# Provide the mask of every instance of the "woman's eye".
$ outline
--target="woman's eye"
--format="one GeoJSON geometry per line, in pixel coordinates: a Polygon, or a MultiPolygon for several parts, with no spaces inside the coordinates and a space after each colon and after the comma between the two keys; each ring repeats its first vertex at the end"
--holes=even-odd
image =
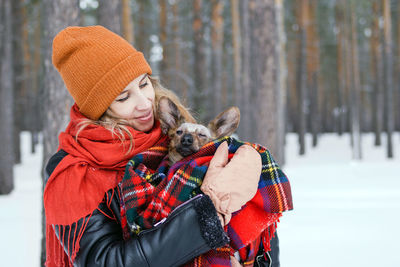
{"type": "Polygon", "coordinates": [[[121,102],[123,102],[129,98],[129,95],[127,95],[127,96],[121,99],[116,100],[116,101],[121,102]]]}
{"type": "Polygon", "coordinates": [[[180,135],[184,132],[181,130],[177,130],[176,133],[178,135],[180,135]]]}
{"type": "Polygon", "coordinates": [[[147,86],[148,84],[148,82],[146,82],[138,87],[141,89],[147,86]]]}

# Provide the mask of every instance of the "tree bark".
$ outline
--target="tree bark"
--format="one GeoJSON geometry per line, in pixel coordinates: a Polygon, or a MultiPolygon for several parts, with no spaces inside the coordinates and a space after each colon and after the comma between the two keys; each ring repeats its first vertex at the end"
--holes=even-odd
{"type": "Polygon", "coordinates": [[[383,2],[384,33],[384,46],[385,68],[385,99],[386,117],[385,119],[387,135],[387,158],[393,158],[393,146],[392,135],[394,130],[393,97],[393,53],[392,30],[391,13],[390,0],[382,0],[383,2]]]}
{"type": "Polygon", "coordinates": [[[287,68],[288,78],[287,87],[288,85],[287,94],[287,110],[288,127],[288,131],[294,132],[298,132],[298,92],[296,84],[296,76],[297,70],[296,66],[298,53],[297,52],[299,45],[299,41],[297,37],[296,40],[289,41],[287,45],[288,46],[287,51],[287,68]]]}
{"type": "Polygon", "coordinates": [[[130,1],[128,0],[122,0],[122,36],[130,43],[134,45],[135,44],[134,33],[134,26],[131,13],[130,1]]]}
{"type": "Polygon", "coordinates": [[[25,98],[23,102],[23,106],[21,107],[22,113],[23,111],[21,130],[31,130],[32,115],[34,115],[30,109],[30,101],[32,98],[32,84],[30,64],[31,62],[31,56],[29,44],[30,44],[29,38],[28,20],[27,9],[26,4],[24,0],[19,0],[20,4],[21,24],[21,42],[22,42],[21,46],[22,50],[23,60],[22,74],[24,87],[26,91],[25,94],[25,98]]]}
{"type": "Polygon", "coordinates": [[[40,96],[39,91],[41,75],[41,49],[41,13],[40,2],[36,2],[34,7],[36,11],[36,19],[34,31],[34,44],[35,50],[34,50],[32,66],[33,71],[32,76],[32,92],[31,107],[30,111],[32,112],[32,124],[31,145],[31,149],[32,153],[35,153],[35,146],[39,143],[38,134],[42,129],[42,121],[40,118],[40,96]]]}
{"type": "Polygon", "coordinates": [[[159,0],[160,10],[160,26],[159,24],[160,31],[159,38],[160,44],[162,48],[162,59],[160,63],[159,70],[161,78],[166,85],[169,86],[171,82],[170,81],[168,74],[167,76],[167,71],[169,67],[170,57],[168,42],[169,38],[168,33],[168,8],[167,4],[168,4],[167,0],[159,0]]]}
{"type": "Polygon", "coordinates": [[[352,133],[354,142],[353,145],[353,158],[359,160],[362,158],[361,138],[360,115],[360,111],[361,107],[360,105],[361,87],[359,66],[358,45],[357,38],[356,15],[355,10],[354,3],[351,3],[350,6],[351,32],[351,50],[352,58],[353,80],[353,89],[351,90],[352,106],[351,110],[352,122],[352,133]]]}
{"type": "MultiPolygon", "coordinates": [[[[69,120],[69,114],[73,101],[66,88],[61,77],[52,64],[52,41],[58,32],[70,25],[78,25],[79,21],[79,1],[47,0],[42,0],[42,8],[45,12],[44,21],[43,51],[44,61],[44,86],[42,94],[43,136],[44,143],[43,160],[43,167],[47,163],[51,155],[57,151],[58,143],[58,134],[65,129],[69,120]]],[[[43,221],[41,264],[43,267],[45,260],[45,237],[44,216],[43,221]]]]}
{"type": "Polygon", "coordinates": [[[278,83],[276,88],[277,100],[277,109],[276,114],[277,118],[277,151],[275,156],[278,161],[282,167],[285,163],[285,152],[284,148],[285,144],[286,128],[286,111],[287,103],[286,105],[287,91],[287,77],[286,54],[286,37],[284,25],[284,5],[283,0],[275,0],[275,6],[276,18],[278,41],[277,52],[279,61],[278,66],[278,83]]]}
{"type": "Polygon", "coordinates": [[[206,109],[205,107],[206,77],[206,65],[204,35],[204,26],[202,17],[203,1],[201,0],[195,0],[193,3],[193,20],[192,24],[193,34],[193,55],[194,59],[193,67],[195,90],[196,90],[193,101],[194,105],[194,109],[199,115],[199,119],[204,122],[206,109]]]}
{"type": "Polygon", "coordinates": [[[306,28],[309,22],[308,6],[309,2],[308,0],[301,0],[301,4],[299,21],[300,29],[300,44],[298,61],[297,74],[297,79],[299,91],[299,109],[298,113],[299,119],[299,127],[298,131],[299,139],[299,154],[301,155],[305,154],[305,135],[307,131],[307,113],[308,108],[307,101],[307,41],[307,33],[306,28]]]}
{"type": "Polygon", "coordinates": [[[258,50],[252,50],[251,53],[254,53],[259,59],[255,68],[257,71],[257,80],[251,82],[257,82],[251,86],[257,89],[256,100],[254,101],[257,105],[253,107],[257,115],[256,124],[256,142],[266,146],[270,150],[277,162],[281,162],[283,158],[282,150],[283,148],[279,141],[279,135],[284,133],[279,132],[279,120],[284,119],[279,117],[282,113],[278,110],[285,107],[279,106],[280,100],[279,89],[279,64],[280,60],[279,53],[279,37],[277,21],[277,12],[275,0],[255,0],[250,16],[254,19],[253,30],[254,41],[258,50]]]}
{"type": "Polygon", "coordinates": [[[13,33],[10,37],[12,41],[13,62],[13,99],[14,126],[13,128],[14,156],[15,164],[21,163],[21,152],[19,136],[24,127],[24,117],[27,95],[27,83],[25,83],[24,68],[24,63],[23,50],[23,43],[21,39],[23,29],[22,22],[22,4],[20,0],[11,1],[12,23],[12,31],[13,33]]]}
{"type": "Polygon", "coordinates": [[[308,116],[309,120],[310,129],[312,134],[312,146],[314,147],[317,145],[318,135],[320,131],[321,119],[321,114],[319,106],[319,71],[320,67],[319,56],[320,52],[319,45],[319,38],[317,30],[316,10],[317,0],[309,0],[308,10],[307,14],[308,14],[306,29],[307,33],[307,43],[306,41],[307,49],[307,86],[310,90],[310,111],[308,116]]]}
{"type": "Polygon", "coordinates": [[[216,116],[222,108],[221,106],[222,100],[222,53],[224,37],[223,29],[224,23],[223,14],[224,2],[221,0],[212,0],[211,29],[212,58],[211,62],[212,76],[211,80],[212,84],[212,95],[208,96],[207,95],[208,99],[213,99],[209,102],[214,104],[207,110],[212,111],[211,117],[216,116]]]}
{"type": "Polygon", "coordinates": [[[344,18],[343,13],[344,13],[342,5],[340,1],[338,1],[335,6],[335,12],[336,26],[338,30],[337,39],[337,78],[338,82],[337,97],[337,106],[338,110],[337,114],[338,120],[338,126],[337,126],[339,137],[346,131],[346,115],[345,117],[346,112],[345,93],[345,68],[344,63],[346,59],[345,56],[344,37],[345,39],[344,28],[344,18]]]}
{"type": "Polygon", "coordinates": [[[371,80],[372,82],[374,99],[372,108],[373,120],[373,129],[375,136],[375,146],[381,146],[381,133],[383,129],[383,112],[384,108],[383,97],[383,69],[382,54],[381,35],[381,31],[379,25],[379,17],[381,13],[378,0],[374,0],[372,4],[372,24],[371,29],[372,29],[370,46],[371,56],[371,80]]]}
{"type": "MultiPolygon", "coordinates": [[[[400,21],[400,3],[398,0],[397,3],[397,24],[394,25],[397,25],[397,74],[399,74],[400,72],[400,25],[399,27],[400,21]]],[[[395,130],[399,131],[400,129],[400,75],[397,75],[397,88],[394,88],[395,92],[397,89],[397,98],[396,96],[397,104],[394,110],[397,110],[397,116],[395,113],[395,118],[397,117],[397,126],[395,123],[395,130]]]]}
{"type": "MultiPolygon", "coordinates": [[[[148,19],[150,15],[149,9],[150,11],[151,9],[151,1],[136,1],[139,10],[136,27],[136,32],[137,36],[136,43],[136,48],[144,54],[145,58],[149,58],[150,56],[150,51],[151,47],[150,36],[149,28],[150,28],[148,24],[151,23],[148,19]]],[[[176,3],[179,0],[175,0],[176,3]]]]}
{"type": "Polygon", "coordinates": [[[246,140],[251,140],[251,132],[252,126],[251,113],[251,107],[250,107],[252,100],[251,96],[250,77],[250,53],[251,49],[250,42],[250,33],[249,2],[247,1],[240,1],[241,19],[241,29],[242,37],[241,39],[242,43],[241,47],[242,69],[241,83],[242,87],[241,93],[241,120],[239,126],[239,132],[241,139],[246,140]]]}
{"type": "Polygon", "coordinates": [[[350,97],[352,89],[352,83],[353,71],[351,63],[352,63],[351,58],[352,53],[351,50],[351,23],[349,19],[349,12],[346,6],[346,0],[341,0],[342,13],[344,13],[343,32],[344,36],[343,43],[344,57],[343,64],[344,62],[345,84],[344,97],[345,101],[346,117],[346,129],[349,129],[351,138],[351,146],[354,146],[354,137],[351,133],[352,129],[351,122],[351,113],[352,105],[351,101],[352,101],[351,97],[350,97]]]}
{"type": "Polygon", "coordinates": [[[0,19],[1,23],[0,32],[0,53],[1,57],[0,66],[0,128],[0,145],[1,149],[0,156],[0,195],[8,194],[13,190],[14,186],[13,167],[14,163],[13,138],[13,127],[14,123],[13,108],[13,61],[12,30],[11,0],[3,0],[0,6],[0,19]]]}
{"type": "Polygon", "coordinates": [[[288,87],[287,94],[287,111],[288,127],[289,125],[288,131],[299,133],[299,118],[298,114],[299,108],[299,91],[297,85],[298,84],[297,79],[298,58],[300,53],[298,52],[300,48],[300,38],[298,38],[299,30],[299,13],[298,3],[292,3],[292,5],[288,5],[286,8],[290,9],[290,13],[294,15],[294,20],[291,25],[286,32],[288,33],[288,37],[287,50],[288,55],[287,58],[288,87]],[[298,27],[294,27],[295,24],[298,27]]]}
{"type": "Polygon", "coordinates": [[[241,79],[241,53],[240,55],[241,47],[241,38],[240,25],[239,4],[239,0],[231,0],[231,5],[232,27],[232,42],[233,50],[234,72],[233,70],[234,75],[233,80],[234,78],[233,89],[233,101],[234,105],[241,107],[240,102],[240,90],[242,90],[241,79]]]}
{"type": "Polygon", "coordinates": [[[99,5],[97,9],[98,14],[98,23],[103,26],[115,33],[122,35],[122,31],[121,18],[122,14],[121,9],[120,0],[98,0],[99,5]]]}
{"type": "Polygon", "coordinates": [[[180,96],[185,102],[188,97],[188,93],[186,89],[182,84],[182,83],[177,80],[182,77],[183,69],[182,71],[181,52],[182,54],[181,47],[181,43],[180,28],[179,21],[180,17],[179,12],[179,4],[178,0],[175,0],[172,5],[172,12],[173,16],[172,25],[173,43],[174,53],[174,72],[172,73],[173,77],[173,82],[172,87],[180,96]]]}

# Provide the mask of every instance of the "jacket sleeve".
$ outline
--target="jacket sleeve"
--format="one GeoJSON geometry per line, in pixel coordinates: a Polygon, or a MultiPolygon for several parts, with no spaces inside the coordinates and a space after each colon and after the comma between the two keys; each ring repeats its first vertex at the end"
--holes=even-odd
{"type": "Polygon", "coordinates": [[[223,229],[211,200],[207,195],[199,195],[176,208],[165,220],[147,230],[142,231],[139,235],[125,242],[122,236],[122,231],[118,216],[119,216],[117,200],[115,194],[111,203],[114,207],[107,208],[103,201],[90,217],[82,218],[77,224],[70,227],[62,227],[54,226],[57,237],[61,237],[66,252],[71,250],[66,247],[73,243],[66,232],[74,232],[82,226],[82,222],[88,221],[79,244],[79,250],[74,261],[74,266],[178,266],[210,250],[227,244],[229,239],[223,229]],[[108,209],[108,214],[104,211],[108,209]]]}
{"type": "Polygon", "coordinates": [[[256,257],[254,266],[257,267],[280,267],[279,252],[279,239],[277,233],[278,232],[275,232],[275,236],[271,239],[270,244],[271,251],[265,251],[264,247],[262,242],[260,242],[260,246],[257,254],[256,257]]]}

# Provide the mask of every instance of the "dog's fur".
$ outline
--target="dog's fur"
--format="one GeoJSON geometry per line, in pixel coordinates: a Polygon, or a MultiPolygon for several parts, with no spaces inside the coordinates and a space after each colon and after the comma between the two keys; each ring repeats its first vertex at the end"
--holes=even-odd
{"type": "Polygon", "coordinates": [[[168,135],[170,139],[169,150],[169,157],[170,165],[198,151],[202,146],[210,141],[227,135],[231,135],[238,127],[240,119],[240,110],[236,107],[231,107],[221,113],[206,126],[196,123],[190,123],[184,118],[175,104],[168,97],[161,97],[158,104],[157,113],[163,133],[168,135]]]}

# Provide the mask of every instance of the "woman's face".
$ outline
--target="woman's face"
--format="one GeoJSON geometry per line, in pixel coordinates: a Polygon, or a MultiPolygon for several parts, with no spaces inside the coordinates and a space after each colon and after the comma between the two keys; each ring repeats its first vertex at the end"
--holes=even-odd
{"type": "Polygon", "coordinates": [[[113,117],[127,120],[129,125],[138,131],[147,132],[153,127],[154,123],[153,105],[155,97],[155,94],[153,86],[147,74],[143,74],[138,77],[128,84],[116,99],[112,103],[109,108],[113,117]]]}

